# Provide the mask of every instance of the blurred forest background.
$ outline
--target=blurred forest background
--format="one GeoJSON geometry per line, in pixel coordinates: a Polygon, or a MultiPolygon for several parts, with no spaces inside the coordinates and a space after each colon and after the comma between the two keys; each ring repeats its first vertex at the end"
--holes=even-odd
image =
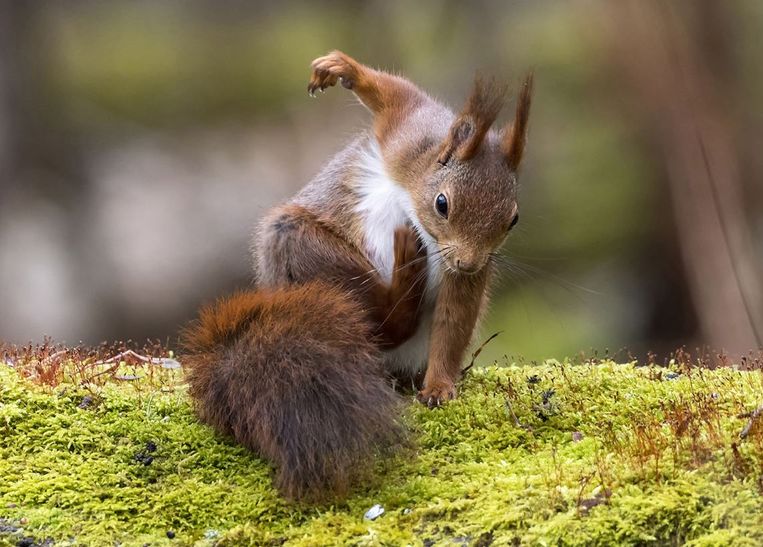
{"type": "Polygon", "coordinates": [[[521,222],[504,249],[514,266],[505,270],[483,333],[504,332],[486,348],[487,360],[506,354],[534,359],[627,348],[636,355],[704,345],[738,354],[758,348],[763,324],[763,49],[763,3],[759,0],[483,1],[213,1],[0,1],[0,340],[21,343],[48,335],[69,343],[148,337],[171,341],[201,303],[252,281],[248,237],[263,212],[301,187],[370,118],[344,89],[332,89],[315,101],[305,93],[310,60],[336,47],[369,64],[399,71],[458,110],[477,69],[516,85],[528,67],[536,70],[536,94],[531,117],[529,153],[521,177],[521,222]]]}

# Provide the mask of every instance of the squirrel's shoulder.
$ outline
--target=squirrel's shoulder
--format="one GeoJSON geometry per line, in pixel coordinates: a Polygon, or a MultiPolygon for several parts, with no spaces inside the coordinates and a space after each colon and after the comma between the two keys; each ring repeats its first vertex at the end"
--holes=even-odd
{"type": "Polygon", "coordinates": [[[312,210],[321,209],[333,203],[339,203],[352,196],[358,179],[366,174],[369,163],[374,163],[382,160],[378,155],[378,147],[373,136],[366,131],[357,135],[327,162],[323,166],[319,171],[292,199],[291,203],[305,207],[312,210]]]}

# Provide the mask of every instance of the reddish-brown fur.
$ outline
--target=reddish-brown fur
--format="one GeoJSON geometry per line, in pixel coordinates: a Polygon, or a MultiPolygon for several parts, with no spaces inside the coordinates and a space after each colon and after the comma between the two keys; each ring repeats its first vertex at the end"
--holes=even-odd
{"type": "Polygon", "coordinates": [[[199,320],[184,332],[183,341],[189,353],[185,358],[190,391],[203,421],[274,463],[277,471],[275,482],[284,495],[292,499],[320,500],[343,494],[354,479],[367,470],[377,451],[387,449],[400,440],[396,395],[385,380],[378,347],[371,340],[372,328],[365,309],[345,290],[323,283],[312,283],[269,291],[240,293],[204,309],[199,320]]]}
{"type": "Polygon", "coordinates": [[[288,498],[318,500],[343,494],[353,479],[367,470],[375,452],[387,449],[400,438],[394,392],[387,382],[380,358],[380,348],[395,346],[414,333],[426,262],[418,259],[421,249],[411,229],[402,229],[395,233],[395,273],[388,287],[369,274],[369,266],[332,234],[331,230],[305,212],[291,208],[283,222],[294,222],[301,235],[286,240],[285,245],[305,245],[301,248],[284,249],[283,273],[289,281],[278,288],[237,293],[201,310],[199,319],[185,330],[182,337],[190,392],[201,420],[272,461],[277,468],[276,485],[288,498]],[[305,270],[313,261],[308,255],[323,246],[335,250],[334,270],[324,266],[321,277],[305,270]],[[304,259],[293,265],[285,258],[294,254],[304,259]]]}
{"type": "Polygon", "coordinates": [[[274,462],[277,469],[276,483],[287,497],[317,499],[340,495],[367,466],[373,453],[395,444],[401,435],[396,420],[396,398],[384,377],[397,372],[416,374],[426,362],[425,382],[417,398],[431,407],[454,398],[464,355],[486,302],[491,270],[490,255],[501,245],[517,216],[516,172],[524,152],[533,78],[528,77],[518,99],[514,123],[499,133],[491,129],[503,102],[504,88],[479,80],[458,117],[407,80],[365,66],[336,50],[313,61],[309,93],[340,83],[353,91],[374,116],[374,141],[360,139],[342,152],[290,203],[276,208],[264,219],[256,245],[259,291],[241,293],[203,310],[198,321],[184,333],[190,389],[203,420],[274,462]],[[382,370],[394,347],[414,353],[418,339],[404,345],[426,322],[430,319],[428,356],[415,359],[413,370],[382,370]],[[433,204],[440,193],[449,200],[449,215],[439,214],[433,204]],[[394,268],[378,258],[380,247],[386,261],[393,236],[394,268]],[[359,207],[367,197],[394,210],[359,207]],[[430,281],[427,275],[434,257],[440,280],[430,281]],[[369,184],[386,192],[379,201],[369,184]]]}
{"type": "Polygon", "coordinates": [[[506,90],[505,86],[499,86],[493,79],[485,83],[479,76],[475,81],[473,89],[462,112],[453,124],[445,141],[437,161],[445,165],[454,153],[460,161],[468,161],[475,155],[502,107],[506,90]]]}
{"type": "Polygon", "coordinates": [[[318,279],[351,290],[363,305],[374,325],[373,332],[380,346],[386,348],[396,347],[410,337],[417,328],[426,269],[426,254],[411,228],[399,229],[395,234],[395,267],[390,286],[385,285],[361,250],[344,236],[331,219],[319,217],[300,206],[286,205],[275,209],[270,215],[273,220],[264,224],[268,227],[261,243],[270,258],[267,268],[263,268],[262,284],[270,287],[301,284],[318,279]]]}
{"type": "Polygon", "coordinates": [[[517,102],[514,122],[505,132],[502,142],[502,147],[503,151],[506,156],[509,167],[513,170],[517,170],[522,159],[526,143],[528,120],[529,122],[529,113],[532,99],[533,81],[533,74],[529,73],[522,86],[517,102]]]}
{"type": "Polygon", "coordinates": [[[440,295],[437,302],[431,336],[433,340],[442,340],[443,344],[433,344],[430,348],[430,354],[424,380],[424,387],[418,395],[420,401],[430,406],[435,406],[456,397],[455,383],[460,379],[463,359],[471,339],[480,313],[483,307],[489,279],[491,272],[489,267],[483,267],[480,271],[473,275],[463,277],[447,276],[443,279],[440,295]]]}
{"type": "Polygon", "coordinates": [[[418,395],[419,400],[432,407],[456,397],[455,383],[459,379],[461,362],[485,303],[491,267],[489,257],[501,245],[517,214],[516,191],[516,175],[525,147],[532,92],[532,74],[528,75],[518,96],[514,121],[498,134],[490,130],[503,103],[505,88],[491,80],[487,84],[478,78],[460,115],[450,118],[447,131],[443,131],[443,108],[407,80],[366,67],[342,52],[335,51],[313,61],[309,91],[322,90],[339,82],[354,92],[374,116],[375,137],[382,149],[388,169],[411,196],[420,223],[437,244],[442,253],[446,271],[437,300],[430,340],[430,351],[423,388],[418,395]],[[432,203],[438,193],[445,193],[452,205],[451,214],[446,221],[435,213],[432,203]]]}
{"type": "Polygon", "coordinates": [[[340,51],[334,51],[311,62],[312,72],[308,92],[312,94],[317,90],[324,90],[340,81],[344,87],[353,91],[361,101],[374,115],[374,128],[377,139],[382,145],[387,135],[401,125],[405,115],[428,98],[414,84],[403,78],[370,68],[361,64],[348,55],[340,51]]]}

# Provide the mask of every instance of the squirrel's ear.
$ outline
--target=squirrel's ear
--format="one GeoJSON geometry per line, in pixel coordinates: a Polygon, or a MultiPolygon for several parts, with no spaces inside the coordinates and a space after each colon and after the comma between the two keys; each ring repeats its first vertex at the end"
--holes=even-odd
{"type": "Polygon", "coordinates": [[[478,74],[475,78],[474,86],[463,110],[453,123],[443,144],[438,159],[438,163],[445,164],[454,154],[461,162],[470,159],[476,152],[503,105],[506,87],[498,84],[493,78],[485,82],[478,74]]]}
{"type": "Polygon", "coordinates": [[[512,170],[516,171],[522,159],[526,141],[529,115],[532,97],[533,81],[533,73],[529,72],[524,81],[517,100],[515,119],[505,130],[502,140],[502,149],[505,155],[507,163],[512,170]]]}

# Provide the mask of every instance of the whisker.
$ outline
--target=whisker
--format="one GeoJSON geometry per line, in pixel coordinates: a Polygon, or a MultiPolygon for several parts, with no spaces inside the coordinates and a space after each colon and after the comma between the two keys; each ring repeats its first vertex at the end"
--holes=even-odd
{"type": "MultiPolygon", "coordinates": [[[[392,273],[396,273],[407,266],[411,265],[416,264],[422,261],[427,260],[432,256],[435,257],[447,251],[453,251],[453,246],[447,245],[433,251],[431,255],[429,254],[417,258],[407,263],[397,267],[393,269],[392,273]]],[[[378,268],[374,268],[368,272],[355,277],[350,280],[356,280],[368,275],[375,273],[379,273],[378,268]]]]}
{"type": "MultiPolygon", "coordinates": [[[[380,325],[384,325],[390,318],[401,302],[408,297],[413,289],[421,282],[427,280],[429,273],[429,269],[425,269],[418,273],[411,285],[397,301],[380,325]]],[[[444,259],[455,251],[454,246],[444,246],[434,251],[431,255],[420,257],[415,260],[427,259],[431,256],[435,259],[434,267],[439,267],[443,265],[447,266],[444,259]]],[[[421,308],[426,291],[426,285],[421,296],[417,305],[417,310],[421,308]]],[[[409,264],[415,263],[417,261],[411,261],[409,264]]],[[[401,268],[406,266],[404,264],[401,268]]]]}
{"type": "Polygon", "coordinates": [[[569,281],[557,275],[536,266],[516,260],[510,260],[509,258],[498,253],[492,253],[488,256],[494,261],[494,263],[508,268],[517,273],[521,273],[528,275],[528,279],[531,279],[527,273],[532,273],[544,277],[548,280],[556,282],[559,286],[568,290],[577,290],[600,296],[604,293],[569,281]]]}
{"type": "Polygon", "coordinates": [[[499,274],[507,274],[513,282],[519,285],[523,282],[528,281],[532,279],[528,273],[516,267],[512,264],[508,262],[499,260],[494,256],[489,257],[490,263],[496,266],[499,274]]]}

